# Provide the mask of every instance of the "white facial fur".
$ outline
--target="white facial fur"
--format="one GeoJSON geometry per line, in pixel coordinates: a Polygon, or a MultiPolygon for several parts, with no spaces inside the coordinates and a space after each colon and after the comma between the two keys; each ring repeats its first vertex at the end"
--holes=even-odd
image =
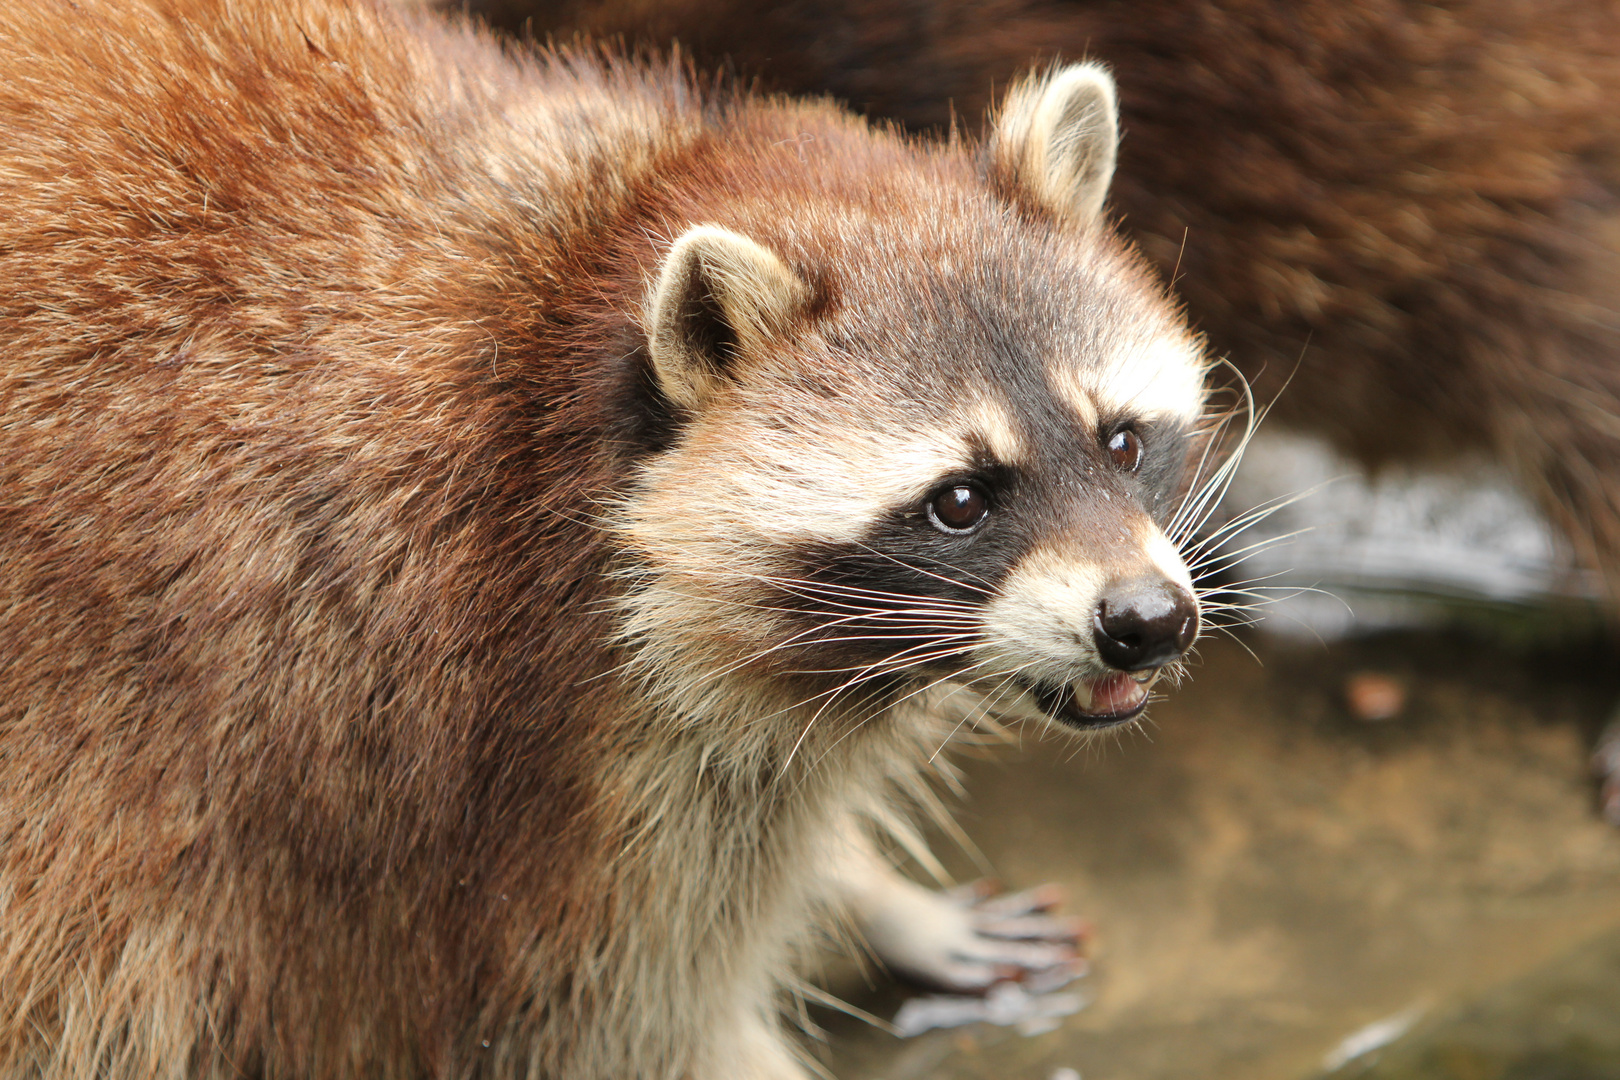
{"type": "Polygon", "coordinates": [[[1190,425],[1203,413],[1206,367],[1197,341],[1185,334],[1122,343],[1111,349],[1099,365],[1052,364],[1050,381],[1084,423],[1096,428],[1101,414],[1147,421],[1167,418],[1190,425]]]}

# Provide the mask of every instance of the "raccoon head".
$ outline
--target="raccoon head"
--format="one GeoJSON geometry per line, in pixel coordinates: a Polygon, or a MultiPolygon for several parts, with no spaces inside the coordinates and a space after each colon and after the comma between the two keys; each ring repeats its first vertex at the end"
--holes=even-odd
{"type": "Polygon", "coordinates": [[[1188,569],[1169,537],[1203,395],[1204,353],[1163,291],[1100,218],[1117,136],[1112,82],[1100,68],[1080,64],[1025,83],[1013,92],[979,163],[919,151],[868,183],[905,194],[900,204],[805,196],[767,214],[689,227],[663,254],[644,309],[647,366],[679,428],[669,447],[646,458],[616,520],[632,568],[623,624],[638,664],[673,716],[737,716],[739,692],[762,718],[805,707],[831,724],[944,682],[972,687],[996,713],[1043,716],[1070,728],[1100,728],[1137,718],[1156,675],[1184,655],[1199,632],[1199,608],[1188,569]]]}

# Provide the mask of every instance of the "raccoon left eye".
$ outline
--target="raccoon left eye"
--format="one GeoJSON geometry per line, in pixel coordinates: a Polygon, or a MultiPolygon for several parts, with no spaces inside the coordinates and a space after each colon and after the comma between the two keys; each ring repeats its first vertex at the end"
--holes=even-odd
{"type": "Polygon", "coordinates": [[[989,509],[987,497],[978,488],[964,484],[959,484],[939,492],[928,504],[927,513],[930,520],[940,531],[952,534],[966,533],[976,527],[988,514],[989,509]]]}
{"type": "Polygon", "coordinates": [[[1112,462],[1117,468],[1133,473],[1140,465],[1142,454],[1141,438],[1132,430],[1127,428],[1116,431],[1109,439],[1106,445],[1112,462]]]}

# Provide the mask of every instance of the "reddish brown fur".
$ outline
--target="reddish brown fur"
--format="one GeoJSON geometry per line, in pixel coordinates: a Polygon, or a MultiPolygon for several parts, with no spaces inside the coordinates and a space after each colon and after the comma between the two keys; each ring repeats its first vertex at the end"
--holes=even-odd
{"type": "Polygon", "coordinates": [[[226,1060],[249,1073],[347,1073],[385,1044],[401,1047],[401,1063],[457,1061],[486,1014],[529,993],[511,960],[537,932],[588,934],[577,890],[593,826],[579,760],[602,750],[604,694],[581,695],[576,672],[605,660],[522,629],[568,611],[591,637],[602,552],[567,522],[612,470],[589,431],[601,422],[588,399],[535,413],[533,402],[568,400],[574,380],[524,357],[557,346],[530,299],[495,304],[506,281],[552,254],[486,191],[471,191],[453,153],[490,105],[476,97],[454,112],[428,107],[426,95],[456,55],[489,49],[447,36],[418,49],[416,73],[393,64],[391,35],[365,13],[309,7],[281,18],[244,10],[241,38],[211,34],[229,10],[217,4],[82,5],[12,4],[4,17],[0,261],[6,282],[0,440],[0,730],[6,749],[0,792],[0,1074],[63,1038],[60,994],[84,984],[141,1010],[181,1004],[175,1030],[208,1023],[226,1060]],[[413,191],[366,181],[406,167],[422,179],[413,191]],[[532,416],[546,438],[515,430],[514,414],[532,416]]]}
{"type": "Polygon", "coordinates": [[[759,7],[736,0],[590,0],[541,6],[522,0],[489,0],[480,7],[505,26],[566,35],[580,29],[663,43],[678,39],[707,63],[726,61],[782,90],[831,93],[872,114],[941,129],[956,115],[975,123],[997,90],[1036,59],[1090,57],[1110,64],[1120,85],[1124,136],[1111,203],[1128,231],[1181,290],[1197,323],[1270,397],[1299,366],[1276,416],[1326,433],[1367,462],[1483,446],[1514,466],[1616,588],[1620,588],[1620,63],[1620,7],[1603,0],[1392,0],[1049,2],[1042,0],[840,0],[759,7]]]}

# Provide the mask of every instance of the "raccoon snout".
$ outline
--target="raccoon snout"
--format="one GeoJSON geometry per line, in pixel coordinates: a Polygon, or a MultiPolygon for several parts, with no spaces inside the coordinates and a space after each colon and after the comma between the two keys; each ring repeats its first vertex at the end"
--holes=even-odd
{"type": "Polygon", "coordinates": [[[1178,659],[1191,645],[1197,633],[1199,616],[1196,601],[1185,590],[1162,578],[1153,577],[1112,584],[1106,591],[1093,616],[1093,637],[1098,653],[1107,664],[1124,671],[1136,671],[1159,667],[1178,659]]]}

